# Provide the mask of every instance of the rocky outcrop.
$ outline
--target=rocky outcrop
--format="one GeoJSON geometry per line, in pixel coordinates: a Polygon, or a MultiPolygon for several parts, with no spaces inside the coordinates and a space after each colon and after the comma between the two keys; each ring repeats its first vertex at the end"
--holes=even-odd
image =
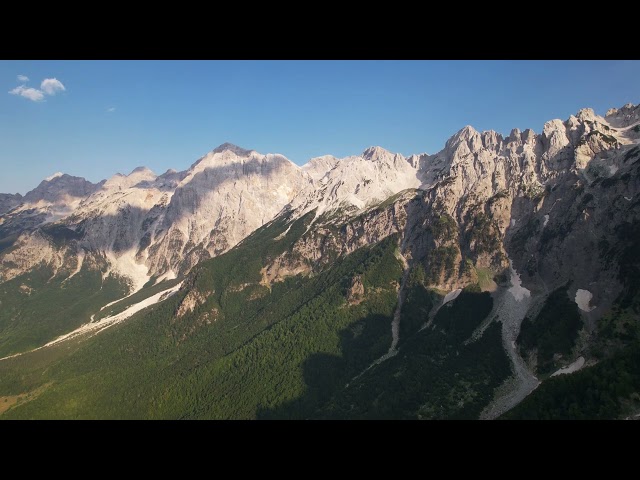
{"type": "Polygon", "coordinates": [[[188,313],[192,312],[199,306],[203,304],[206,300],[207,296],[213,293],[213,292],[200,293],[197,289],[191,289],[187,294],[182,301],[176,312],[175,317],[179,319],[188,313]]]}
{"type": "Polygon", "coordinates": [[[358,305],[364,300],[365,290],[362,280],[360,276],[355,276],[352,280],[346,296],[349,305],[358,305]]]}

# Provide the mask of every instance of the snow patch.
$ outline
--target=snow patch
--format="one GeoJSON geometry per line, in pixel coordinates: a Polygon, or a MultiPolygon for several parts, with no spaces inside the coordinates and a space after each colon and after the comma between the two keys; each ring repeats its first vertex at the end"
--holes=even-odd
{"type": "Polygon", "coordinates": [[[577,289],[575,297],[575,301],[578,306],[582,311],[589,312],[596,308],[596,306],[590,306],[590,302],[593,296],[592,293],[587,290],[581,289],[577,289]]]}
{"type": "Polygon", "coordinates": [[[631,198],[624,196],[625,200],[630,201],[632,201],[632,198],[631,198]]]}
{"type": "Polygon", "coordinates": [[[83,249],[78,253],[77,258],[77,264],[76,268],[67,279],[63,280],[65,282],[69,280],[77,274],[79,273],[83,265],[85,257],[85,253],[83,249]]]}
{"type": "Polygon", "coordinates": [[[282,233],[273,239],[277,241],[282,239],[286,237],[290,230],[293,225],[294,222],[291,222],[291,223],[287,229],[282,233]]]}
{"type": "Polygon", "coordinates": [[[177,285],[169,289],[160,292],[128,308],[124,311],[118,314],[101,319],[97,322],[84,324],[79,328],[52,341],[39,348],[45,348],[62,342],[66,340],[74,338],[80,335],[91,333],[94,335],[133,316],[136,313],[169,297],[177,292],[182,285],[182,282],[177,285]]]}
{"type": "Polygon", "coordinates": [[[444,297],[442,305],[444,305],[454,300],[459,296],[462,291],[462,289],[457,289],[450,292],[444,297]]]}
{"type": "Polygon", "coordinates": [[[609,167],[610,175],[614,175],[618,170],[618,167],[614,165],[610,165],[609,167]]]}
{"type": "Polygon", "coordinates": [[[549,215],[547,214],[548,215],[544,215],[544,220],[543,227],[547,227],[546,226],[549,220],[549,215]]]}
{"type": "Polygon", "coordinates": [[[527,289],[522,286],[522,282],[520,276],[513,267],[510,261],[511,284],[513,285],[507,290],[509,291],[517,301],[522,301],[526,297],[531,297],[531,292],[527,289]]]}
{"type": "Polygon", "coordinates": [[[6,357],[0,358],[0,361],[20,356],[26,353],[34,352],[50,346],[58,344],[81,335],[88,334],[95,335],[106,329],[127,319],[136,313],[150,306],[165,300],[177,292],[181,287],[183,282],[180,283],[171,288],[158,293],[130,307],[124,311],[116,315],[104,318],[96,322],[93,321],[94,315],[91,316],[91,322],[83,325],[77,329],[54,340],[42,346],[29,351],[15,354],[6,357]]]}
{"type": "Polygon", "coordinates": [[[359,209],[363,209],[365,206],[365,202],[361,200],[354,195],[350,195],[347,197],[347,201],[358,208],[359,209]]]}
{"type": "Polygon", "coordinates": [[[61,172],[57,172],[52,175],[46,178],[45,177],[45,181],[49,182],[55,179],[56,178],[63,176],[63,173],[61,172]]]}
{"type": "Polygon", "coordinates": [[[155,285],[156,285],[161,282],[167,280],[172,280],[177,278],[177,274],[172,270],[170,270],[164,274],[157,279],[154,284],[155,285]]]}
{"type": "Polygon", "coordinates": [[[510,226],[513,227],[516,225],[516,219],[511,219],[511,221],[510,226]]]}
{"type": "Polygon", "coordinates": [[[119,256],[117,256],[111,251],[104,252],[111,265],[114,272],[131,280],[131,293],[134,293],[138,291],[147,283],[150,278],[147,267],[143,264],[137,263],[135,257],[136,253],[135,249],[132,249],[119,256]]]}
{"type": "Polygon", "coordinates": [[[585,357],[580,356],[576,361],[565,367],[561,368],[552,374],[551,377],[565,374],[569,374],[575,372],[579,370],[584,366],[585,362],[585,357]]]}
{"type": "Polygon", "coordinates": [[[526,363],[520,355],[517,348],[516,343],[521,328],[521,324],[527,313],[532,300],[528,290],[522,288],[516,272],[512,267],[511,276],[511,283],[517,286],[525,292],[513,291],[513,287],[505,292],[499,289],[495,295],[494,309],[490,315],[497,319],[502,325],[502,343],[511,361],[514,375],[501,386],[496,398],[481,414],[480,419],[495,419],[518,404],[538,386],[540,382],[528,368],[526,363]]]}

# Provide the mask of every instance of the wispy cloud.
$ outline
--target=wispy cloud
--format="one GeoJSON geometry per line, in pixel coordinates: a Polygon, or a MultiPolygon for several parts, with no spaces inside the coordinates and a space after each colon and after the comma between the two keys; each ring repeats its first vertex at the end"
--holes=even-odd
{"type": "MultiPolygon", "coordinates": [[[[9,91],[9,94],[21,96],[35,102],[43,101],[45,94],[53,96],[57,93],[66,90],[65,86],[60,81],[55,78],[46,78],[41,82],[40,89],[31,88],[23,84],[9,91]]],[[[18,81],[25,82],[29,81],[28,77],[24,75],[18,75],[17,77],[18,81]]]]}
{"type": "Polygon", "coordinates": [[[17,95],[24,97],[35,102],[42,101],[44,97],[44,93],[40,90],[28,87],[21,85],[9,91],[10,94],[17,95]]]}
{"type": "Polygon", "coordinates": [[[108,107],[107,110],[108,114],[109,113],[115,112],[116,108],[117,107],[108,107]]]}
{"type": "Polygon", "coordinates": [[[55,78],[45,78],[42,82],[40,87],[43,92],[49,95],[54,95],[58,92],[67,90],[64,86],[60,81],[55,78]]]}

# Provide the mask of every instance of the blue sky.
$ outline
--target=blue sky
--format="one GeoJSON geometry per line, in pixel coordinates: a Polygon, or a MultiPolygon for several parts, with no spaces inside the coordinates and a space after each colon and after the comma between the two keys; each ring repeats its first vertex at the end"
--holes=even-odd
{"type": "Polygon", "coordinates": [[[507,135],[513,127],[540,132],[545,121],[554,118],[564,119],[586,106],[601,114],[611,107],[640,102],[640,61],[0,61],[0,81],[4,90],[0,97],[0,193],[24,193],[57,170],[95,181],[145,165],[159,174],[170,168],[185,169],[206,152],[227,141],[263,153],[281,153],[300,165],[316,155],[331,154],[341,157],[362,152],[368,146],[377,145],[404,154],[438,152],[449,137],[468,123],[479,130],[492,129],[507,135]]]}

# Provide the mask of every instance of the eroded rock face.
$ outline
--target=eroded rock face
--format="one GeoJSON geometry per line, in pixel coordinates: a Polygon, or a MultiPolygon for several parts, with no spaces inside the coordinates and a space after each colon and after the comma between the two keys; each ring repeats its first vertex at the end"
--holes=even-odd
{"type": "MultiPolygon", "coordinates": [[[[359,207],[353,202],[333,217],[322,210],[316,224],[294,246],[295,255],[283,254],[273,265],[287,264],[290,272],[310,271],[325,260],[398,233],[403,254],[415,262],[422,262],[429,276],[430,285],[448,292],[476,281],[478,267],[508,276],[509,257],[523,277],[524,286],[539,291],[550,291],[578,277],[593,284],[595,304],[606,305],[599,296],[611,298],[619,293],[620,285],[616,280],[616,266],[606,265],[598,255],[584,253],[597,251],[602,235],[614,242],[615,228],[627,219],[634,221],[635,215],[630,209],[639,187],[631,164],[640,153],[628,131],[612,127],[608,120],[595,114],[592,109],[583,109],[565,122],[555,120],[547,123],[542,134],[514,129],[506,139],[494,132],[480,133],[467,126],[448,141],[443,152],[430,156],[415,157],[405,163],[419,170],[417,177],[423,179],[420,187],[396,198],[383,208],[359,207]],[[442,221],[451,226],[443,232],[442,221]]],[[[382,149],[369,149],[362,158],[377,159],[384,158],[382,149]]],[[[387,154],[387,162],[397,158],[387,154]]],[[[626,112],[628,124],[632,120],[626,112]]]]}
{"type": "Polygon", "coordinates": [[[355,276],[352,280],[351,285],[347,293],[347,302],[351,305],[357,305],[364,300],[365,289],[360,276],[355,276]]]}
{"type": "MultiPolygon", "coordinates": [[[[169,171],[159,177],[144,166],[96,185],[64,175],[55,175],[21,199],[9,195],[1,199],[12,211],[0,215],[0,240],[10,247],[0,251],[0,278],[7,280],[45,261],[59,265],[77,265],[80,252],[93,252],[107,261],[110,271],[132,279],[132,289],[138,289],[152,277],[163,279],[187,273],[198,262],[222,254],[286,209],[294,219],[313,211],[315,217],[307,233],[295,242],[293,249],[265,266],[264,277],[267,284],[290,275],[308,274],[334,258],[397,233],[402,251],[412,261],[423,263],[433,285],[450,291],[476,279],[478,267],[498,272],[508,267],[509,256],[528,283],[546,285],[565,278],[567,257],[590,269],[596,265],[572,255],[566,239],[572,239],[587,249],[593,235],[613,235],[605,225],[607,217],[621,220],[633,203],[637,187],[633,167],[639,108],[628,104],[601,117],[585,108],[564,122],[554,119],[545,124],[542,134],[514,129],[507,138],[494,131],[480,132],[468,125],[451,137],[439,153],[404,156],[373,146],[359,155],[339,160],[332,156],[317,157],[301,168],[280,155],[264,155],[226,143],[203,157],[184,172],[169,171]],[[609,186],[599,194],[598,183],[609,186]],[[549,242],[554,245],[552,254],[547,253],[549,242]],[[599,198],[585,201],[587,193],[599,198]]],[[[595,303],[602,306],[598,292],[593,288],[595,303]]]]}
{"type": "Polygon", "coordinates": [[[623,128],[631,126],[640,122],[640,105],[636,105],[629,103],[618,109],[614,108],[610,109],[606,112],[606,120],[612,127],[623,128]]]}
{"type": "Polygon", "coordinates": [[[19,194],[14,195],[8,194],[0,194],[0,215],[1,215],[11,210],[20,204],[22,200],[22,196],[19,194]]]}
{"type": "Polygon", "coordinates": [[[207,296],[213,292],[201,293],[197,290],[191,289],[184,298],[177,310],[175,316],[177,319],[181,318],[188,313],[192,312],[199,306],[203,304],[206,300],[207,296]]]}
{"type": "Polygon", "coordinates": [[[35,190],[26,195],[21,207],[12,211],[10,216],[3,216],[0,226],[0,239],[22,233],[21,242],[12,241],[14,253],[8,258],[0,250],[0,278],[8,279],[35,267],[45,254],[51,256],[50,252],[34,255],[42,242],[41,235],[31,236],[31,232],[43,230],[45,237],[51,237],[56,255],[65,258],[75,256],[79,248],[105,255],[114,273],[131,279],[133,291],[139,289],[152,277],[173,278],[188,271],[199,262],[227,251],[252,232],[272,219],[311,178],[298,167],[280,155],[262,155],[226,143],[200,159],[184,172],[169,171],[159,177],[145,167],[136,168],[129,176],[118,174],[97,186],[64,174],[45,181],[35,190]],[[57,221],[56,226],[77,233],[72,239],[64,237],[60,243],[46,233],[49,224],[57,221]],[[69,195],[81,195],[69,202],[69,195]],[[60,214],[63,199],[66,210],[60,214]],[[17,267],[13,257],[21,259],[17,267]]]}

